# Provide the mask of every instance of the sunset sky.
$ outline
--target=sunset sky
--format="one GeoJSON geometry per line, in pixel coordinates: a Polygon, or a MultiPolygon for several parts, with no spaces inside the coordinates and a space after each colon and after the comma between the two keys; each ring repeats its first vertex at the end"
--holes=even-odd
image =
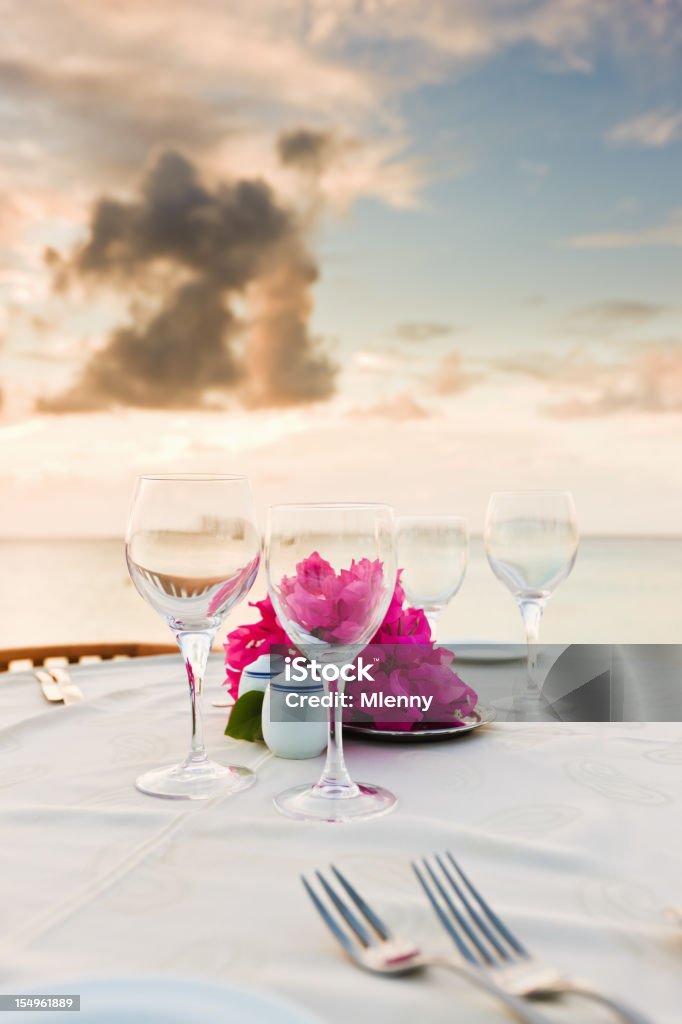
{"type": "Polygon", "coordinates": [[[274,500],[383,499],[406,511],[454,511],[480,529],[488,492],[513,487],[573,488],[585,533],[682,533],[682,7],[678,0],[218,0],[128,2],[124,0],[0,0],[0,470],[2,535],[121,534],[134,475],[176,469],[249,473],[260,509],[274,500]]]}

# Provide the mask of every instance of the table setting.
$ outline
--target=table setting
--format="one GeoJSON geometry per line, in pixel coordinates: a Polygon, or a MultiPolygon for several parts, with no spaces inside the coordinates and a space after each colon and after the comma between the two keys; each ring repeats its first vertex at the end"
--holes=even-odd
{"type": "MultiPolygon", "coordinates": [[[[578,549],[577,512],[568,492],[516,492],[491,496],[484,533],[490,566],[520,607],[527,645],[437,638],[439,612],[458,594],[466,571],[469,533],[462,518],[447,515],[399,517],[382,504],[295,504],[271,506],[262,545],[248,484],[244,477],[157,475],[138,480],[124,546],[130,575],[140,595],[167,622],[181,654],[17,671],[0,675],[3,715],[0,726],[3,902],[0,914],[2,993],[74,998],[83,1021],[265,1020],[275,1022],[368,1020],[553,1021],[674,1024],[682,1001],[680,901],[682,738],[677,721],[567,719],[564,682],[549,700],[547,651],[538,645],[542,609],[574,564],[578,549]],[[269,595],[251,606],[258,617],[229,631],[222,653],[214,648],[227,613],[246,601],[262,565],[269,595]]],[[[31,1004],[1,1006],[21,1020],[44,1019],[31,1004]]],[[[564,648],[551,656],[554,674],[574,671],[564,648]]]]}

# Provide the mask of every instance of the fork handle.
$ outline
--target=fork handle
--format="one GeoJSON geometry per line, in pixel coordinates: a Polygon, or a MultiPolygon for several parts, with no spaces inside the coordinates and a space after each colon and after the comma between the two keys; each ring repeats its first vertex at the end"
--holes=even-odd
{"type": "Polygon", "coordinates": [[[624,1024],[652,1024],[651,1019],[645,1016],[635,1009],[622,1002],[617,998],[602,993],[592,988],[589,983],[576,979],[567,979],[559,982],[552,989],[557,992],[579,995],[596,1002],[612,1010],[624,1024]]]}
{"type": "MultiPolygon", "coordinates": [[[[535,1009],[531,1004],[499,987],[484,974],[446,957],[440,958],[430,958],[425,961],[425,965],[446,967],[464,979],[488,993],[491,997],[504,1004],[516,1018],[524,1024],[552,1024],[549,1018],[535,1009]]],[[[651,1024],[643,1019],[635,1021],[632,1017],[633,1024],[651,1024]]]]}

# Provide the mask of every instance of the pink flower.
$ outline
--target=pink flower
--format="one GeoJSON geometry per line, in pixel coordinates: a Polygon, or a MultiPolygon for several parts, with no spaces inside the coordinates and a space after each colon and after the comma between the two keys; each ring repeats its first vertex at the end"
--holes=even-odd
{"type": "Polygon", "coordinates": [[[450,668],[455,654],[444,648],[439,648],[430,641],[414,643],[398,639],[398,642],[373,642],[363,653],[363,660],[373,660],[372,680],[353,684],[355,699],[354,708],[345,714],[345,719],[356,724],[365,724],[379,730],[409,731],[422,725],[430,727],[455,725],[473,711],[477,702],[477,694],[450,668]],[[395,708],[360,706],[360,693],[382,695],[432,697],[428,711],[424,713],[419,707],[395,708]]]}
{"type": "Polygon", "coordinates": [[[250,607],[257,608],[260,614],[260,620],[239,627],[228,634],[224,647],[226,654],[225,662],[227,675],[225,684],[231,697],[236,701],[242,671],[262,654],[269,653],[271,644],[292,645],[290,640],[280,625],[269,597],[259,602],[249,602],[250,607]]]}
{"type": "Polygon", "coordinates": [[[294,576],[282,578],[279,589],[279,599],[287,617],[291,618],[307,633],[321,640],[338,644],[359,642],[381,599],[385,584],[381,561],[364,558],[357,562],[353,560],[349,569],[343,569],[336,573],[330,564],[316,552],[299,563],[294,576]]]}
{"type": "MultiPolygon", "coordinates": [[[[418,708],[398,709],[364,708],[361,716],[354,712],[353,720],[381,729],[411,730],[421,725],[454,724],[473,710],[477,702],[476,693],[460,679],[451,667],[455,655],[432,642],[428,622],[422,610],[404,606],[405,597],[399,574],[389,607],[363,658],[376,658],[372,682],[362,684],[367,692],[377,691],[386,694],[432,696],[427,720],[418,708]]],[[[296,566],[296,575],[282,578],[280,600],[307,631],[321,639],[337,643],[353,643],[362,633],[365,624],[380,596],[383,580],[381,562],[365,559],[352,562],[350,568],[336,573],[330,564],[316,552],[296,566]]],[[[232,697],[236,700],[241,672],[259,656],[270,651],[271,645],[286,645],[294,654],[295,648],[276,617],[271,599],[250,604],[260,612],[259,621],[238,627],[227,636],[225,645],[227,677],[225,683],[232,697]]]]}

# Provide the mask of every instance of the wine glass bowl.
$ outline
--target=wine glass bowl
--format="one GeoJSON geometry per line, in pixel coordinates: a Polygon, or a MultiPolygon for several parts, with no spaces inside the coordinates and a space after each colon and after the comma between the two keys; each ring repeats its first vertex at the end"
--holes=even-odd
{"type": "Polygon", "coordinates": [[[546,600],[571,571],[577,554],[578,536],[574,507],[570,493],[552,498],[548,495],[531,493],[532,498],[501,494],[492,496],[485,531],[486,552],[493,572],[515,596],[525,596],[546,600]]]}
{"type": "Polygon", "coordinates": [[[137,788],[148,794],[173,798],[204,799],[218,792],[236,791],[255,781],[252,772],[240,766],[215,764],[207,758],[203,740],[201,698],[205,668],[216,632],[228,612],[247,595],[256,577],[260,558],[260,546],[247,478],[234,476],[171,474],[139,477],[126,533],[126,558],[131,578],[138,592],[166,622],[179,643],[188,678],[192,716],[191,748],[183,763],[145,773],[136,781],[137,788]]]}
{"type": "Polygon", "coordinates": [[[466,521],[459,517],[448,515],[422,515],[401,517],[397,521],[398,562],[402,570],[401,581],[406,597],[410,604],[423,610],[429,623],[432,639],[435,639],[438,618],[444,609],[461,588],[468,564],[469,541],[466,521]]]}
{"type": "Polygon", "coordinates": [[[235,527],[206,535],[200,532],[183,531],[139,530],[131,540],[126,554],[130,575],[138,592],[166,621],[172,630],[217,629],[231,607],[240,601],[250,590],[258,570],[257,536],[252,526],[240,532],[236,522],[235,527]],[[246,558],[256,545],[256,552],[245,563],[241,553],[243,548],[246,558]]]}
{"type": "MultiPolygon", "coordinates": [[[[374,504],[273,505],[269,514],[265,548],[268,588],[278,619],[293,643],[309,660],[340,666],[358,656],[376,633],[394,593],[397,572],[392,510],[387,506],[374,504]]],[[[298,787],[279,795],[274,801],[279,810],[292,817],[337,822],[365,818],[384,813],[396,804],[392,794],[378,786],[354,783],[348,774],[343,757],[341,705],[336,701],[330,709],[327,760],[320,780],[315,785],[298,787]]],[[[343,695],[343,681],[325,682],[327,692],[343,695]]]]}

